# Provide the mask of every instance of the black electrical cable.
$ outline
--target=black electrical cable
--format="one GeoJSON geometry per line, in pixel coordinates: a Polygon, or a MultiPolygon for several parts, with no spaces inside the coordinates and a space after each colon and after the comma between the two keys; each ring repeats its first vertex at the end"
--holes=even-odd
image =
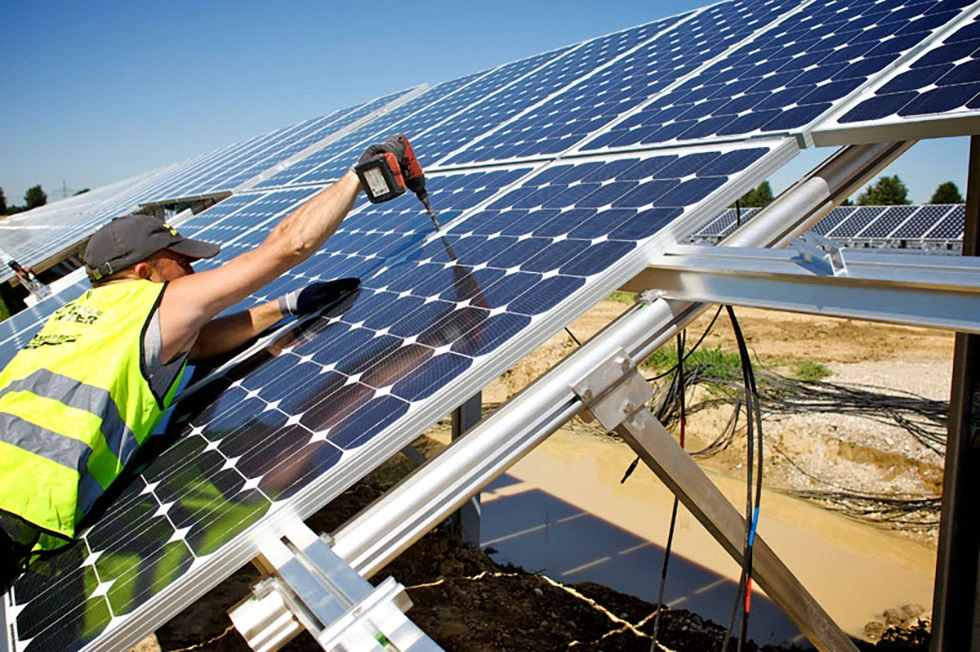
{"type": "MultiPolygon", "coordinates": [[[[667,540],[665,545],[660,584],[650,650],[656,652],[660,619],[663,608],[664,593],[668,568],[676,522],[679,500],[675,494],[673,503],[667,540]]],[[[677,333],[677,349],[678,359],[674,383],[679,389],[678,397],[679,407],[679,416],[678,437],[681,450],[685,447],[686,414],[685,407],[685,381],[683,365],[686,342],[686,330],[677,333]]]]}
{"type": "MultiPolygon", "coordinates": [[[[713,327],[722,310],[722,306],[719,306],[715,314],[704,331],[695,344],[683,357],[678,357],[678,363],[664,372],[656,376],[644,379],[648,382],[652,382],[658,380],[676,372],[678,366],[695,352],[702,343],[713,327]]],[[[665,406],[672,406],[676,404],[672,393],[676,391],[677,383],[673,381],[670,385],[669,393],[661,403],[661,407],[665,406]]],[[[638,455],[628,467],[621,479],[621,484],[625,483],[635,470],[640,460],[638,455]]],[[[666,423],[669,410],[669,407],[667,412],[661,409],[657,410],[655,415],[661,423],[666,423]]],[[[680,392],[684,392],[684,386],[682,383],[680,392]]],[[[686,340],[686,328],[685,330],[685,342],[686,340]]]]}
{"type": "Polygon", "coordinates": [[[732,308],[728,305],[727,309],[739,349],[744,387],[747,439],[747,484],[746,489],[745,536],[743,542],[743,556],[742,571],[728,630],[723,643],[722,652],[727,652],[740,602],[742,604],[737,651],[742,652],[746,641],[751,604],[752,584],[752,554],[761,498],[763,462],[761,411],[756,383],[748,351],[736,317],[732,308]]]}
{"type": "Polygon", "coordinates": [[[570,336],[577,346],[581,347],[581,342],[575,337],[568,327],[565,327],[564,329],[566,333],[570,336]]]}
{"type": "MultiPolygon", "coordinates": [[[[688,351],[684,358],[685,361],[689,357],[697,350],[713,327],[722,310],[723,306],[719,306],[715,314],[712,318],[709,324],[693,347],[688,351]]],[[[650,378],[645,379],[650,382],[663,378],[673,373],[676,369],[676,365],[658,375],[650,378]]]]}

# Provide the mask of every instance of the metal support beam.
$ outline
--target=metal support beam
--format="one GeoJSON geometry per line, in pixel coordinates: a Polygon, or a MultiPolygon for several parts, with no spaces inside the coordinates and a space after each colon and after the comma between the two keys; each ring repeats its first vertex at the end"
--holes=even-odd
{"type": "Polygon", "coordinates": [[[778,249],[696,246],[677,246],[632,281],[631,286],[654,288],[666,298],[755,307],[980,333],[980,259],[947,256],[874,253],[845,250],[815,234],[808,233],[793,242],[793,247],[778,249]]]}
{"type": "MultiPolygon", "coordinates": [[[[452,527],[455,534],[464,542],[479,547],[481,543],[481,513],[480,494],[476,493],[453,514],[452,521],[452,527]]],[[[452,415],[452,440],[456,441],[468,431],[478,424],[482,418],[482,392],[478,392],[455,410],[452,415]]]]}
{"type": "MultiPolygon", "coordinates": [[[[942,506],[934,594],[932,636],[930,648],[931,652],[980,651],[980,528],[976,516],[976,507],[980,500],[980,403],[980,335],[957,333],[955,344],[942,506]]],[[[980,136],[973,136],[971,140],[963,256],[980,256],[980,136]]]]}

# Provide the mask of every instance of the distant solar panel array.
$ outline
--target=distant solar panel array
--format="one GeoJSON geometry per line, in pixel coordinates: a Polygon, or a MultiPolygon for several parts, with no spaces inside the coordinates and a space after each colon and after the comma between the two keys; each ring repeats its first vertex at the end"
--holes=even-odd
{"type": "MultiPolygon", "coordinates": [[[[846,206],[837,207],[813,227],[813,231],[849,247],[903,249],[937,252],[960,253],[965,222],[965,204],[952,205],[846,206]]],[[[757,208],[728,208],[690,236],[693,242],[714,244],[732,232],[740,225],[752,219],[761,209],[757,208]]]]}
{"type": "MultiPolygon", "coordinates": [[[[444,226],[438,237],[414,197],[373,206],[362,199],[327,244],[311,258],[238,308],[321,279],[358,275],[364,285],[356,295],[278,338],[179,403],[165,449],[124,487],[108,509],[68,551],[41,562],[15,583],[4,607],[9,643],[14,650],[74,650],[133,640],[142,624],[157,622],[255,554],[257,532],[273,530],[281,513],[306,515],[329,501],[571,320],[642,270],[652,256],[688,236],[793,157],[818,121],[835,115],[851,97],[890,66],[914,55],[938,33],[974,19],[980,4],[954,0],[833,0],[799,3],[792,0],[731,0],[436,85],[423,93],[394,95],[339,114],[328,130],[322,119],[244,142],[165,173],[141,203],[230,190],[233,196],[184,223],[186,234],[223,241],[222,255],[199,265],[203,270],[260,243],[270,225],[343,173],[367,144],[398,130],[410,135],[426,169],[430,194],[444,226]]],[[[0,343],[22,341],[29,329],[19,321],[13,335],[0,335],[0,343]]],[[[38,307],[35,324],[51,309],[38,307]]]]}

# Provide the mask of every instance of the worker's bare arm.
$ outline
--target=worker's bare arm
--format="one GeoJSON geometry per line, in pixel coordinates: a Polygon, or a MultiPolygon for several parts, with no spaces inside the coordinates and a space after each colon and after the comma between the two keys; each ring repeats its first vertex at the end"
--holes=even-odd
{"type": "Polygon", "coordinates": [[[247,310],[213,319],[202,328],[196,341],[190,350],[189,361],[196,362],[229,352],[248,342],[281,320],[284,316],[277,299],[253,307],[247,310]]]}
{"type": "Polygon", "coordinates": [[[352,207],[361,186],[354,172],[348,172],[344,177],[314,197],[278,223],[260,246],[237,257],[215,269],[178,278],[169,283],[161,301],[160,311],[163,360],[170,360],[191,348],[204,328],[213,317],[270,282],[289,269],[310,257],[334,232],[352,207]]]}

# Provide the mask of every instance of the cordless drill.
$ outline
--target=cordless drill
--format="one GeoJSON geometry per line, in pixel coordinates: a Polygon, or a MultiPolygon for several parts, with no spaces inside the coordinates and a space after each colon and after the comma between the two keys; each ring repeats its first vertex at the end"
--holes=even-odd
{"type": "Polygon", "coordinates": [[[357,165],[354,169],[371,203],[383,202],[394,198],[404,193],[408,189],[412,191],[422,203],[437,230],[441,228],[436,219],[436,215],[430,204],[425,186],[423,170],[407,138],[403,134],[396,137],[405,145],[403,160],[406,165],[401,165],[395,155],[389,152],[381,153],[366,161],[357,165]]]}

